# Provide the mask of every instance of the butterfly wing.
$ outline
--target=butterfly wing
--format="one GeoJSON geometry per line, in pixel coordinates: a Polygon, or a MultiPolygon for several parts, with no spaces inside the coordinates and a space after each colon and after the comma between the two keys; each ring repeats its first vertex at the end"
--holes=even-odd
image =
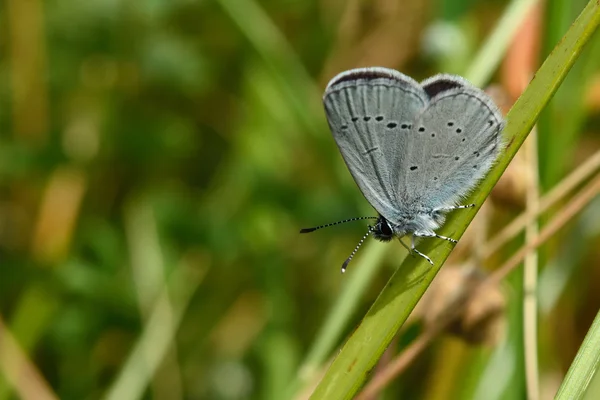
{"type": "Polygon", "coordinates": [[[406,144],[407,150],[404,157],[399,157],[397,167],[400,171],[397,187],[402,188],[398,201],[410,207],[421,207],[427,209],[433,209],[453,206],[472,189],[491,167],[501,147],[501,132],[504,126],[504,121],[501,113],[493,102],[484,92],[470,84],[462,78],[449,75],[438,75],[423,82],[423,88],[430,97],[429,106],[416,118],[406,144]]]}
{"type": "Polygon", "coordinates": [[[327,119],[334,138],[347,165],[355,181],[365,197],[378,212],[389,220],[397,214],[398,184],[400,171],[394,167],[406,151],[411,124],[428,104],[428,96],[420,85],[411,78],[393,70],[382,68],[362,68],[344,72],[332,79],[325,92],[324,101],[327,119]]]}

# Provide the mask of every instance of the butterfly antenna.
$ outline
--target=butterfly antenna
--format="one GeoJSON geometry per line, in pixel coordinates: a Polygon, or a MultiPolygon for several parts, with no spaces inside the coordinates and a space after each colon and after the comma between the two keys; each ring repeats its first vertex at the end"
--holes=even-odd
{"type": "Polygon", "coordinates": [[[336,222],[323,225],[311,228],[304,228],[300,230],[300,233],[307,233],[312,232],[316,230],[348,222],[367,219],[378,219],[378,217],[356,217],[354,218],[348,219],[336,222]]]}
{"type": "Polygon", "coordinates": [[[341,271],[343,273],[345,273],[347,267],[350,262],[361,246],[364,241],[374,229],[374,227],[370,226],[368,232],[364,235],[355,248],[351,254],[345,261],[342,266],[341,271]]]}

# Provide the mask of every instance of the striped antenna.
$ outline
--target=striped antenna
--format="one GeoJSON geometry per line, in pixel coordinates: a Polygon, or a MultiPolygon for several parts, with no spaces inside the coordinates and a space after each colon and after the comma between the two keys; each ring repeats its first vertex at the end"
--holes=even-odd
{"type": "Polygon", "coordinates": [[[316,230],[336,225],[348,222],[367,219],[378,219],[378,217],[357,217],[349,219],[323,225],[311,228],[304,228],[300,230],[300,233],[307,233],[312,232],[316,230]]]}
{"type": "Polygon", "coordinates": [[[370,226],[368,232],[364,235],[355,248],[351,254],[346,260],[343,264],[341,270],[342,273],[345,273],[347,267],[350,262],[364,241],[368,236],[374,229],[374,227],[370,226]]]}

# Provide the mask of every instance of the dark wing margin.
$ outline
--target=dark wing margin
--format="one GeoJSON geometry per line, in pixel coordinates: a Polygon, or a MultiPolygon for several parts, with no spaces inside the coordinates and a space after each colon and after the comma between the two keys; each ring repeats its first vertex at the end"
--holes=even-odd
{"type": "Polygon", "coordinates": [[[432,98],[438,95],[442,92],[463,87],[472,87],[472,85],[465,79],[459,76],[446,74],[439,74],[425,80],[421,82],[421,85],[430,98],[432,98]]]}

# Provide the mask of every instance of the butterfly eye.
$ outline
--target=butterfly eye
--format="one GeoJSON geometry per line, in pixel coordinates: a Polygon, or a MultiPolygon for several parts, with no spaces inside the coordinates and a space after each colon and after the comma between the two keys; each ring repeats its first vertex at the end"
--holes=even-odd
{"type": "Polygon", "coordinates": [[[381,224],[381,231],[385,236],[390,235],[390,237],[393,233],[393,232],[389,224],[386,220],[383,220],[381,224]]]}

